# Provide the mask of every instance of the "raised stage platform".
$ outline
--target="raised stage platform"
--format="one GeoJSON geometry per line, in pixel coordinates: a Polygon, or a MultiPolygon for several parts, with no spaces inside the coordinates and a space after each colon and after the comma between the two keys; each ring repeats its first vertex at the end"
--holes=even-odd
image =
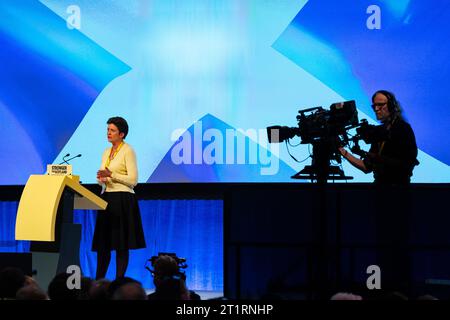
{"type": "MultiPolygon", "coordinates": [[[[450,213],[448,202],[450,195],[450,184],[414,184],[407,188],[378,188],[371,184],[338,183],[321,186],[306,183],[258,184],[142,184],[135,187],[139,199],[212,199],[223,200],[223,213],[224,295],[228,298],[251,298],[317,299],[326,298],[338,291],[349,291],[370,294],[365,284],[368,278],[367,268],[374,264],[381,268],[381,289],[402,291],[410,295],[433,294],[441,298],[450,298],[448,287],[450,276],[450,213]]],[[[22,186],[0,186],[0,201],[19,201],[22,186]]],[[[99,191],[97,185],[86,185],[93,191],[99,191]]]]}

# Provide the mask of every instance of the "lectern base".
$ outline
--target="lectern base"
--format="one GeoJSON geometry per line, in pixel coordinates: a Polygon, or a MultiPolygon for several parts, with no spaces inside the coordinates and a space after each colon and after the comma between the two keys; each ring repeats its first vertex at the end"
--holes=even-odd
{"type": "Polygon", "coordinates": [[[67,268],[72,265],[77,265],[81,268],[80,264],[79,251],[81,236],[81,224],[73,224],[63,223],[61,227],[61,239],[58,244],[57,240],[54,242],[32,241],[30,245],[30,250],[33,256],[33,269],[37,271],[36,278],[39,284],[43,289],[47,289],[48,283],[59,273],[67,272],[67,268]]]}
{"type": "Polygon", "coordinates": [[[47,291],[49,283],[50,283],[57,273],[58,260],[59,260],[60,253],[40,252],[32,252],[32,266],[36,273],[34,277],[40,287],[45,291],[47,291]]]}
{"type": "MultiPolygon", "coordinates": [[[[47,266],[49,271],[44,268],[40,271],[46,274],[51,271],[52,277],[60,273],[66,272],[68,267],[72,265],[80,266],[79,251],[81,236],[81,224],[73,224],[73,203],[74,195],[72,191],[68,190],[64,190],[58,209],[57,218],[55,229],[55,241],[31,241],[30,246],[30,251],[35,255],[38,253],[37,257],[41,257],[40,253],[48,253],[42,257],[48,258],[54,266],[42,263],[42,265],[47,266]]],[[[37,272],[39,277],[39,271],[36,267],[37,272]]]]}

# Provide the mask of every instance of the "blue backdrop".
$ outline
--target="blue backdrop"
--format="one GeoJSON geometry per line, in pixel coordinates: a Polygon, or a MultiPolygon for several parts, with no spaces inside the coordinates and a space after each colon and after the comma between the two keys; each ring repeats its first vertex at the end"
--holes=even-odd
{"type": "MultiPolygon", "coordinates": [[[[130,251],[130,263],[126,275],[135,278],[142,282],[145,288],[153,288],[152,278],[149,272],[145,268],[146,260],[160,252],[174,252],[180,257],[186,258],[188,266],[186,271],[188,287],[193,290],[200,290],[223,291],[223,202],[218,200],[139,200],[146,241],[148,248],[130,251]]],[[[75,210],[73,222],[82,224],[82,238],[80,246],[80,262],[84,275],[95,278],[96,254],[90,250],[97,212],[88,210],[75,210]]],[[[29,252],[29,241],[15,241],[14,232],[18,202],[5,202],[0,202],[0,252],[29,252]]],[[[113,280],[115,276],[115,254],[113,253],[110,267],[106,277],[113,280]]]]}
{"type": "MultiPolygon", "coordinates": [[[[450,79],[449,44],[446,40],[449,36],[450,2],[446,0],[309,0],[213,0],[209,1],[187,0],[76,0],[1,0],[0,9],[0,131],[9,133],[0,137],[0,167],[9,174],[0,176],[0,185],[25,184],[29,174],[43,174],[48,163],[60,163],[66,153],[84,155],[73,161],[74,171],[84,183],[94,183],[102,152],[108,145],[105,134],[107,118],[119,115],[127,119],[131,129],[126,139],[134,148],[138,158],[139,182],[293,182],[290,176],[310,162],[299,164],[292,159],[284,145],[267,144],[266,127],[276,125],[296,126],[297,110],[353,99],[357,102],[359,119],[365,118],[372,124],[378,123],[370,106],[370,97],[378,88],[394,91],[417,137],[420,165],[414,169],[413,182],[446,183],[450,182],[450,139],[446,129],[450,120],[448,85],[450,79]],[[181,141],[188,142],[185,150],[200,162],[177,162],[172,151],[179,149],[181,141]],[[232,145],[237,134],[247,143],[240,150],[232,145]],[[263,154],[267,150],[274,169],[268,174],[264,169],[268,164],[263,154]],[[189,134],[192,139],[178,139],[189,134]]],[[[373,182],[372,175],[366,175],[344,161],[343,170],[357,182],[373,182]]],[[[305,144],[291,150],[297,159],[306,159],[310,152],[305,144]]]]}

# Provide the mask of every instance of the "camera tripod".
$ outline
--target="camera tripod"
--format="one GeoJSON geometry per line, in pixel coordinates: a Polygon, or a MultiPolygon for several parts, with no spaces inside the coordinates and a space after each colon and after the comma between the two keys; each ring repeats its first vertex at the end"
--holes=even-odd
{"type": "Polygon", "coordinates": [[[337,148],[335,143],[329,140],[319,140],[312,142],[313,148],[311,165],[305,166],[302,170],[291,177],[293,179],[303,179],[310,180],[319,184],[326,184],[328,180],[350,180],[354,178],[350,176],[346,176],[342,169],[338,166],[331,165],[330,163],[337,148]]]}

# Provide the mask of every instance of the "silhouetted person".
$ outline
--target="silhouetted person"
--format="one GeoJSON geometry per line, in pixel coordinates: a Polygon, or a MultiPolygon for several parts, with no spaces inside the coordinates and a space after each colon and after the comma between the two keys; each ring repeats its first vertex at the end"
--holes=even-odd
{"type": "Polygon", "coordinates": [[[84,277],[81,277],[81,284],[80,282],[81,287],[79,291],[78,290],[78,295],[77,299],[80,300],[89,300],[90,298],[90,290],[93,284],[93,279],[86,277],[82,276],[84,277]]]}
{"type": "Polygon", "coordinates": [[[363,300],[362,296],[350,293],[341,292],[334,294],[330,299],[330,300],[337,301],[356,301],[363,300]]]}
{"type": "Polygon", "coordinates": [[[0,271],[0,299],[15,299],[17,291],[25,285],[26,277],[21,269],[13,267],[6,267],[0,271]]]}
{"type": "Polygon", "coordinates": [[[18,290],[16,294],[16,300],[49,300],[49,299],[47,295],[43,290],[36,286],[31,285],[27,285],[18,290]]]}
{"type": "Polygon", "coordinates": [[[410,179],[413,174],[414,167],[419,164],[416,158],[418,153],[418,150],[414,133],[410,125],[403,119],[400,104],[393,93],[385,90],[379,90],[372,95],[372,106],[377,118],[382,124],[370,133],[367,137],[371,144],[370,150],[360,159],[355,156],[343,148],[339,149],[343,157],[350,162],[353,166],[366,173],[373,172],[374,178],[374,183],[380,185],[406,185],[410,183],[410,179]]]}
{"type": "Polygon", "coordinates": [[[339,149],[343,157],[349,161],[352,165],[366,173],[373,171],[375,188],[373,196],[375,200],[374,205],[377,243],[379,247],[377,253],[377,259],[376,264],[381,268],[381,280],[382,288],[392,291],[400,290],[409,293],[411,284],[411,264],[409,252],[411,200],[408,187],[415,166],[419,164],[417,158],[418,150],[414,133],[410,125],[403,119],[400,104],[393,93],[385,90],[379,90],[372,95],[372,106],[377,118],[382,124],[367,134],[371,144],[369,152],[360,159],[356,157],[343,148],[339,149]]]}
{"type": "Polygon", "coordinates": [[[200,296],[194,292],[187,289],[185,281],[185,276],[181,273],[177,262],[173,257],[166,255],[160,255],[154,263],[154,269],[153,280],[155,287],[155,292],[147,296],[149,300],[200,300],[200,296]]]}
{"type": "Polygon", "coordinates": [[[139,283],[133,283],[128,283],[121,286],[116,290],[115,291],[113,295],[112,300],[147,300],[147,296],[145,291],[139,283]]]}
{"type": "Polygon", "coordinates": [[[80,288],[69,288],[67,281],[71,275],[66,273],[60,273],[53,278],[48,287],[47,293],[50,300],[85,300],[89,299],[89,291],[92,283],[92,279],[85,277],[81,277],[80,282],[80,288]]]}
{"type": "Polygon", "coordinates": [[[142,287],[141,283],[138,281],[132,278],[128,277],[120,277],[122,278],[118,278],[111,282],[108,288],[108,298],[109,300],[113,299],[114,296],[117,290],[123,286],[129,284],[134,284],[138,285],[142,287]]]}
{"type": "Polygon", "coordinates": [[[189,300],[189,293],[186,286],[179,269],[178,263],[173,257],[166,255],[160,255],[154,263],[154,269],[153,280],[155,287],[155,292],[149,295],[149,300],[189,300]]]}
{"type": "Polygon", "coordinates": [[[100,279],[98,280],[93,282],[90,288],[89,292],[89,296],[90,300],[107,300],[109,299],[108,292],[111,281],[110,281],[106,279],[100,279]]]}

